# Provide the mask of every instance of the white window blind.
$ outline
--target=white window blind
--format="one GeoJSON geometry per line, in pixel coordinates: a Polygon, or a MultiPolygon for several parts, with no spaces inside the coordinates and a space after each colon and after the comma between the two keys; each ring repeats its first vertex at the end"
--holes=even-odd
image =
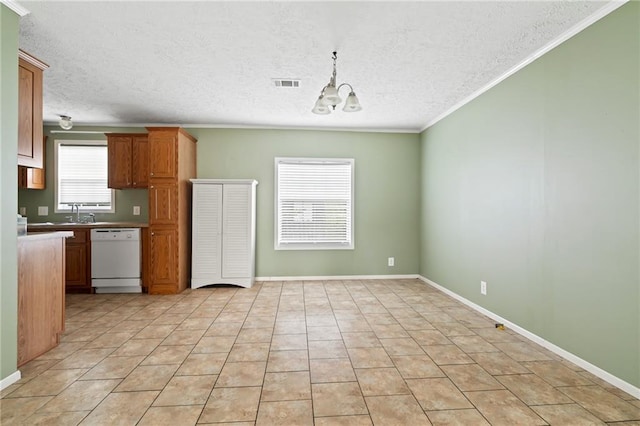
{"type": "Polygon", "coordinates": [[[354,159],[347,159],[276,158],[277,194],[277,202],[276,249],[353,249],[353,177],[354,159]]]}
{"type": "Polygon", "coordinates": [[[64,211],[69,210],[72,204],[81,205],[81,209],[90,210],[112,211],[112,190],[107,187],[108,173],[108,154],[107,147],[104,142],[97,143],[75,141],[63,142],[57,140],[56,147],[56,183],[57,211],[64,211]]]}

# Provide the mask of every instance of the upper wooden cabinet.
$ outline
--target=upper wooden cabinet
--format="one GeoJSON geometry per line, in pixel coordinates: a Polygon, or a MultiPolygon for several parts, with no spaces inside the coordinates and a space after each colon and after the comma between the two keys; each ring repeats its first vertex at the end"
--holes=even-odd
{"type": "Polygon", "coordinates": [[[18,166],[44,168],[43,139],[43,71],[49,66],[39,60],[20,50],[19,55],[18,119],[18,166]]]}
{"type": "Polygon", "coordinates": [[[148,181],[149,167],[148,138],[146,134],[113,134],[107,134],[108,146],[108,187],[117,189],[132,188],[148,188],[148,181]]]}
{"type": "Polygon", "coordinates": [[[153,133],[153,142],[150,148],[149,153],[150,161],[149,172],[151,179],[156,179],[165,178],[175,180],[177,179],[177,170],[178,166],[177,162],[178,140],[179,133],[175,131],[155,130],[153,133]]]}
{"type": "Polygon", "coordinates": [[[148,187],[149,171],[149,148],[147,135],[137,135],[133,137],[132,146],[132,176],[133,180],[132,187],[143,188],[148,187]]]}
{"type": "Polygon", "coordinates": [[[33,168],[21,166],[18,166],[18,187],[24,189],[36,189],[41,190],[45,189],[45,170],[42,168],[33,168]]]}
{"type": "MultiPolygon", "coordinates": [[[[18,187],[24,189],[36,189],[40,190],[45,189],[45,168],[34,168],[22,166],[18,166],[18,187]]],[[[43,149],[43,157],[46,151],[46,143],[47,138],[46,135],[43,139],[43,145],[45,149],[43,149]]]]}

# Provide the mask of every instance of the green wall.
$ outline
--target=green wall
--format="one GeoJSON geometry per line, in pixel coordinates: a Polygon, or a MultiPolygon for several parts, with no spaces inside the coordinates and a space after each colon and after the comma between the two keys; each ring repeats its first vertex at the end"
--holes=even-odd
{"type": "Polygon", "coordinates": [[[419,267],[419,213],[420,147],[419,135],[353,132],[282,130],[195,129],[189,130],[198,140],[198,178],[253,178],[258,180],[257,197],[256,275],[261,277],[282,276],[380,275],[395,274],[416,274],[419,267]],[[279,156],[346,157],[355,158],[355,250],[304,251],[274,250],[274,158],[279,156]],[[387,257],[395,257],[395,267],[387,267],[387,257]]]}
{"type": "Polygon", "coordinates": [[[424,132],[422,138],[421,275],[505,318],[635,386],[640,386],[640,252],[639,245],[640,145],[640,4],[631,1],[424,132]],[[480,280],[488,282],[488,295],[480,296],[480,280]]]}
{"type": "MultiPolygon", "coordinates": [[[[284,276],[377,275],[416,274],[419,268],[419,223],[420,139],[418,134],[404,134],[287,130],[254,130],[186,128],[197,140],[198,178],[253,178],[258,180],[257,199],[256,274],[261,277],[284,276]],[[355,158],[355,250],[287,251],[274,250],[274,158],[278,156],[343,157],[355,158]],[[387,257],[395,257],[395,267],[387,267],[387,257]]],[[[52,183],[54,179],[53,139],[105,139],[103,134],[51,134],[52,127],[45,127],[45,134],[49,135],[47,143],[46,168],[47,190],[19,190],[19,206],[26,207],[29,222],[64,221],[65,214],[53,214],[54,196],[52,183]],[[50,216],[37,216],[37,206],[49,206],[50,216]]],[[[117,190],[116,214],[97,214],[97,221],[146,221],[148,217],[147,190],[117,190]],[[131,216],[133,204],[142,206],[141,216],[131,216]]],[[[74,127],[74,130],[122,132],[145,132],[145,128],[74,127]]]]}
{"type": "Polygon", "coordinates": [[[0,196],[2,200],[0,207],[0,367],[0,380],[16,372],[17,368],[17,240],[16,223],[17,199],[16,195],[17,179],[17,134],[18,112],[18,33],[19,17],[4,5],[0,4],[0,76],[0,196]]]}
{"type": "MultiPolygon", "coordinates": [[[[52,134],[50,130],[61,130],[56,126],[45,126],[44,133],[48,138],[45,149],[46,157],[45,163],[46,183],[45,190],[18,189],[18,207],[26,207],[26,214],[29,223],[48,222],[64,222],[69,213],[54,213],[55,202],[54,187],[55,183],[54,164],[54,140],[107,140],[103,132],[116,132],[147,133],[146,129],[142,127],[87,127],[75,126],[72,131],[101,132],[99,133],[58,133],[52,134]],[[38,216],[38,206],[48,206],[49,216],[38,216]]],[[[125,190],[115,190],[115,213],[96,213],[96,221],[119,221],[146,222],[148,218],[148,189],[127,189],[125,190]],[[140,206],[141,214],[137,216],[133,216],[133,206],[140,206]]]]}

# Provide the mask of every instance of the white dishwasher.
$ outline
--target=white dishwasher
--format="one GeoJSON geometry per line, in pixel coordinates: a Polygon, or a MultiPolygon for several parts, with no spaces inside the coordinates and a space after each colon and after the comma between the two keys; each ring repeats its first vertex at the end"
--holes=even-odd
{"type": "Polygon", "coordinates": [[[91,265],[92,285],[96,293],[141,293],[140,228],[93,228],[91,232],[91,265]]]}

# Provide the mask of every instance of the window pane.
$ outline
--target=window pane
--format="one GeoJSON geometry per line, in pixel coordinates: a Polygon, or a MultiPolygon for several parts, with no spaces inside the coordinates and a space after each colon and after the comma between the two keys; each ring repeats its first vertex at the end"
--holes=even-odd
{"type": "Polygon", "coordinates": [[[297,249],[306,249],[353,248],[352,233],[352,183],[353,159],[332,159],[324,160],[310,159],[276,158],[277,178],[277,235],[276,248],[297,249]]]}
{"type": "Polygon", "coordinates": [[[112,190],[107,187],[108,167],[108,153],[106,145],[73,144],[65,142],[57,144],[57,198],[59,210],[65,210],[72,204],[81,204],[91,210],[110,210],[112,202],[112,190]]]}

